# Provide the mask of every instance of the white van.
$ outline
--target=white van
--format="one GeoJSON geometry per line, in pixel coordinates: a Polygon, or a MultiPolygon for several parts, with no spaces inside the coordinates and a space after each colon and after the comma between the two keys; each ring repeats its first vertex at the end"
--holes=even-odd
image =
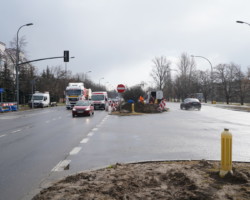
{"type": "Polygon", "coordinates": [[[37,108],[41,107],[39,108],[49,107],[50,103],[50,96],[49,92],[45,92],[43,93],[36,91],[32,96],[31,101],[29,103],[30,108],[37,108]]]}
{"type": "Polygon", "coordinates": [[[101,91],[99,92],[92,92],[91,101],[93,105],[95,110],[100,109],[106,110],[107,112],[108,108],[108,95],[106,91],[101,91]]]}
{"type": "Polygon", "coordinates": [[[163,99],[163,91],[159,90],[154,90],[156,91],[148,91],[146,96],[145,99],[146,103],[150,103],[151,97],[155,100],[153,101],[157,100],[159,104],[159,102],[163,99]]]}

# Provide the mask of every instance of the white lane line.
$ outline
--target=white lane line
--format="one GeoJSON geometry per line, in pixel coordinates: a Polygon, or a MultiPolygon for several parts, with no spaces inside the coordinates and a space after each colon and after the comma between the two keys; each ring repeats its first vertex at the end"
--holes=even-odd
{"type": "Polygon", "coordinates": [[[0,138],[5,136],[7,135],[1,135],[0,138]]]}
{"type": "Polygon", "coordinates": [[[50,123],[50,121],[46,121],[46,123],[50,123]]]}
{"type": "Polygon", "coordinates": [[[88,138],[84,138],[80,143],[86,143],[90,140],[88,138]]]}
{"type": "Polygon", "coordinates": [[[93,128],[92,131],[98,131],[98,128],[93,128]]]}
{"type": "Polygon", "coordinates": [[[72,150],[69,154],[72,155],[77,155],[75,154],[79,153],[79,151],[83,148],[81,147],[76,147],[73,149],[72,150]]]}
{"type": "Polygon", "coordinates": [[[10,133],[14,133],[19,132],[22,130],[20,129],[18,130],[13,131],[10,133]]]}
{"type": "Polygon", "coordinates": [[[72,160],[62,160],[64,161],[60,161],[51,171],[64,171],[67,166],[68,168],[68,166],[71,161],[72,160]]]}
{"type": "Polygon", "coordinates": [[[86,135],[89,137],[93,136],[95,134],[92,132],[90,132],[86,135]]]}

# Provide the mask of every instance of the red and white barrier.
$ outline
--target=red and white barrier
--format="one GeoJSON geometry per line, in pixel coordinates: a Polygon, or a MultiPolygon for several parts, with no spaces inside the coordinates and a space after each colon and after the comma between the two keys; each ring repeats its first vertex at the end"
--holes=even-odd
{"type": "Polygon", "coordinates": [[[166,104],[166,100],[164,99],[162,99],[159,105],[159,109],[162,111],[168,110],[167,109],[166,104]]]}
{"type": "Polygon", "coordinates": [[[110,112],[116,111],[118,106],[118,102],[110,102],[109,106],[110,108],[110,112]]]}

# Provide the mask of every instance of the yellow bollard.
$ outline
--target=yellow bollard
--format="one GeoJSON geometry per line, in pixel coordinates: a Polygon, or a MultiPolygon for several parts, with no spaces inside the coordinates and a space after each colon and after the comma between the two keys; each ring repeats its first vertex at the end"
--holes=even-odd
{"type": "Polygon", "coordinates": [[[221,160],[220,177],[224,178],[223,177],[229,172],[232,173],[232,135],[229,131],[229,129],[224,129],[224,130],[221,134],[221,160]]]}
{"type": "Polygon", "coordinates": [[[132,103],[131,106],[132,113],[136,112],[134,110],[134,103],[132,103]]]}

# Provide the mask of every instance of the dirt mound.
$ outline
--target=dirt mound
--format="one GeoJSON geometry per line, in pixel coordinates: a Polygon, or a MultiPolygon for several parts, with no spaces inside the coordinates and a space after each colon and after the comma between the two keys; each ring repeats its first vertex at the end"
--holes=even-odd
{"type": "Polygon", "coordinates": [[[202,200],[217,199],[221,200],[228,199],[238,199],[245,200],[250,198],[250,163],[234,163],[234,175],[228,175],[223,179],[219,177],[219,162],[197,161],[170,161],[168,162],[152,162],[128,164],[117,164],[100,170],[85,172],[72,176],[70,176],[58,182],[52,186],[40,192],[33,200],[43,200],[51,199],[55,200],[64,199],[70,200],[83,199],[104,199],[112,200],[119,199],[123,200],[134,199],[162,199],[166,200],[170,199],[181,200],[185,199],[202,200]]]}
{"type": "MultiPolygon", "coordinates": [[[[157,113],[162,112],[159,109],[159,105],[157,104],[148,104],[138,103],[134,103],[134,108],[135,112],[144,113],[157,113]]],[[[131,103],[126,103],[121,106],[122,111],[123,110],[126,110],[130,112],[132,111],[132,108],[131,103]]]]}

